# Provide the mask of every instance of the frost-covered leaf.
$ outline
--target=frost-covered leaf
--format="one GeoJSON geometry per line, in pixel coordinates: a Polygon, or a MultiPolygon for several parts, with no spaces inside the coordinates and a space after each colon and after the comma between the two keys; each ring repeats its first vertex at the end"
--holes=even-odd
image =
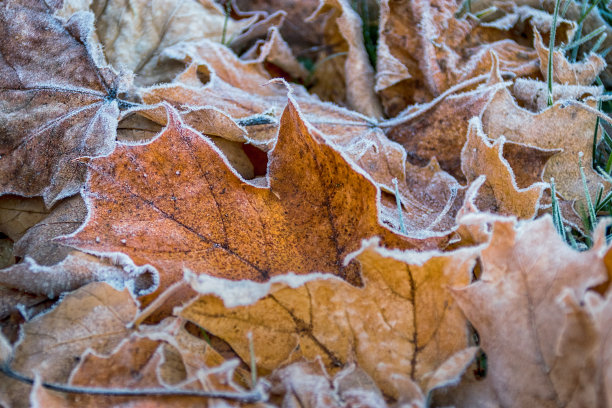
{"type": "MultiPolygon", "coordinates": [[[[129,333],[128,326],[136,315],[137,305],[127,289],[121,292],[114,289],[106,283],[92,283],[66,296],[56,308],[46,314],[37,316],[23,326],[23,335],[14,349],[14,356],[11,368],[32,378],[37,373],[44,381],[66,383],[71,372],[76,365],[82,353],[89,348],[98,352],[111,352],[129,333]]],[[[13,380],[3,379],[0,383],[0,393],[7,396],[15,406],[27,406],[28,386],[13,380]]]]}
{"type": "Polygon", "coordinates": [[[587,331],[581,339],[579,332],[575,333],[567,310],[559,302],[569,287],[578,299],[583,299],[587,289],[605,280],[607,276],[602,253],[606,247],[603,229],[599,229],[595,245],[589,251],[581,253],[572,250],[564,243],[556,232],[550,216],[529,223],[517,224],[512,221],[494,221],[490,244],[481,253],[482,273],[479,280],[464,289],[454,289],[454,297],[479,334],[482,348],[487,355],[487,378],[474,389],[490,387],[501,406],[587,406],[581,400],[590,389],[582,387],[574,388],[586,368],[585,357],[589,355],[591,336],[587,331]],[[563,345],[570,335],[577,336],[577,343],[570,352],[564,350],[563,345]]]}
{"type": "Polygon", "coordinates": [[[533,184],[525,188],[519,188],[515,179],[512,169],[503,156],[505,141],[502,137],[491,144],[482,130],[480,119],[474,117],[470,122],[467,139],[461,154],[463,172],[468,182],[472,182],[482,175],[486,175],[486,180],[480,188],[475,204],[481,211],[488,211],[504,215],[514,215],[519,219],[530,219],[536,214],[543,191],[548,185],[541,182],[533,184]]]}
{"type": "MultiPolygon", "coordinates": [[[[584,188],[580,173],[579,162],[580,154],[584,155],[581,160],[585,170],[586,182],[593,197],[601,184],[608,190],[609,184],[592,167],[594,130],[597,117],[579,106],[564,106],[561,100],[540,113],[533,113],[519,106],[507,89],[503,89],[494,96],[482,115],[483,130],[492,140],[502,136],[511,141],[545,149],[564,149],[561,153],[554,156],[548,161],[544,171],[544,181],[554,178],[559,193],[567,200],[584,201],[584,188]]],[[[593,107],[597,104],[592,100],[586,103],[593,107]]]]}
{"type": "Polygon", "coordinates": [[[60,240],[65,244],[98,254],[119,252],[129,255],[137,265],[150,264],[159,269],[161,290],[182,278],[183,268],[232,280],[247,279],[264,281],[275,275],[291,272],[302,274],[315,271],[331,273],[355,283],[359,281],[357,265],[343,265],[345,255],[359,247],[361,239],[377,235],[390,247],[411,248],[432,248],[443,242],[444,238],[420,239],[403,237],[382,226],[378,219],[377,199],[380,194],[372,181],[350,163],[302,119],[294,102],[290,101],[282,117],[278,140],[271,153],[266,186],[256,186],[241,179],[209,141],[183,125],[175,111],[169,110],[168,127],[151,144],[140,146],[120,146],[110,157],[92,160],[89,165],[91,175],[85,195],[91,209],[86,224],[71,236],[60,240]]]}
{"type": "Polygon", "coordinates": [[[85,178],[85,166],[75,159],[85,156],[100,156],[110,153],[114,147],[120,103],[116,97],[126,84],[110,68],[97,66],[96,50],[88,45],[94,16],[88,13],[78,13],[65,23],[48,12],[45,2],[32,1],[27,7],[15,2],[4,3],[0,15],[0,93],[0,192],[27,196],[42,195],[49,206],[58,200],[78,192],[85,178]]]}
{"type": "Polygon", "coordinates": [[[372,377],[385,394],[399,398],[406,390],[405,385],[414,382],[424,386],[432,372],[454,353],[468,347],[468,333],[465,319],[454,303],[448,287],[467,285],[476,261],[478,249],[465,249],[448,253],[431,252],[425,253],[393,251],[381,248],[376,239],[363,244],[362,248],[349,258],[358,260],[362,268],[364,286],[360,289],[333,277],[317,275],[275,277],[269,285],[250,283],[223,284],[203,275],[190,278],[191,285],[203,295],[182,310],[181,315],[228,342],[244,361],[250,361],[247,333],[252,332],[258,369],[265,373],[301,357],[312,359],[319,356],[332,374],[351,360],[372,377]]]}

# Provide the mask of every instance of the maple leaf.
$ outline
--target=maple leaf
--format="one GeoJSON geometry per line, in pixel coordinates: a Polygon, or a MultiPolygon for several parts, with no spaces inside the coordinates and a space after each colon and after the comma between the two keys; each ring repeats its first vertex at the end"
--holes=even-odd
{"type": "Polygon", "coordinates": [[[503,157],[503,151],[506,139],[501,138],[492,143],[488,141],[486,135],[483,133],[480,120],[476,117],[471,119],[466,142],[461,153],[463,173],[467,176],[467,182],[473,182],[480,175],[486,175],[486,181],[480,188],[479,195],[475,203],[480,210],[492,210],[497,213],[505,215],[515,215],[519,218],[531,218],[536,214],[541,196],[547,184],[541,182],[535,183],[524,189],[518,188],[512,169],[509,164],[503,157]]]}
{"type": "Polygon", "coordinates": [[[487,355],[487,381],[477,388],[491,387],[499,405],[506,406],[557,406],[570,404],[583,390],[574,395],[568,392],[577,381],[583,369],[584,358],[571,358],[572,353],[590,354],[590,335],[580,336],[582,342],[568,338],[574,329],[569,329],[568,313],[559,303],[567,288],[571,288],[577,299],[583,299],[588,288],[606,280],[607,274],[603,259],[603,250],[606,246],[602,227],[598,230],[594,247],[589,251],[581,253],[573,251],[564,243],[556,232],[550,217],[546,216],[533,222],[518,224],[511,220],[494,220],[489,246],[480,253],[482,272],[479,280],[464,289],[454,289],[454,297],[479,334],[481,346],[487,355]],[[564,350],[563,341],[577,341],[570,353],[564,350]]]}
{"type": "Polygon", "coordinates": [[[363,237],[379,236],[391,247],[431,247],[443,242],[440,238],[421,240],[401,237],[379,224],[377,205],[379,193],[374,184],[302,120],[291,97],[282,117],[276,148],[271,152],[267,187],[255,186],[241,179],[208,140],[181,124],[176,112],[169,108],[168,126],[152,143],[141,146],[119,146],[111,156],[92,160],[89,165],[91,175],[84,196],[91,209],[86,224],[61,242],[95,254],[123,252],[140,265],[149,263],[160,271],[162,289],[181,278],[185,267],[195,271],[236,280],[243,279],[266,280],[273,276],[291,271],[300,274],[316,271],[332,273],[358,283],[356,265],[343,265],[344,256],[357,248],[363,237]]]}
{"type": "Polygon", "coordinates": [[[449,95],[432,103],[421,106],[417,105],[384,124],[387,128],[385,133],[390,139],[402,145],[407,150],[407,161],[413,164],[423,166],[435,157],[441,168],[459,180],[464,182],[465,178],[461,170],[461,151],[466,141],[469,119],[475,116],[480,116],[496,94],[506,87],[508,83],[493,83],[489,80],[486,85],[474,90],[449,95]]]}
{"type": "Polygon", "coordinates": [[[28,196],[42,195],[48,207],[58,200],[78,192],[85,178],[85,167],[74,160],[80,157],[105,155],[113,151],[120,105],[117,96],[125,86],[125,79],[120,78],[108,67],[100,67],[96,50],[88,45],[94,17],[88,13],[77,13],[66,23],[50,15],[45,2],[32,1],[27,7],[13,1],[4,5],[0,14],[1,37],[5,40],[0,42],[0,121],[2,125],[0,136],[0,193],[28,196]],[[15,45],[14,39],[19,39],[19,46],[15,45]]]}
{"type": "Polygon", "coordinates": [[[358,288],[336,278],[321,275],[281,276],[264,285],[251,282],[225,282],[204,275],[188,277],[191,286],[203,295],[185,307],[179,314],[228,342],[241,358],[248,362],[249,348],[245,340],[248,332],[252,332],[258,368],[264,373],[302,357],[311,360],[318,355],[332,373],[349,361],[353,361],[371,377],[385,394],[397,398],[410,389],[402,386],[415,382],[423,386],[436,369],[455,353],[468,347],[466,323],[462,314],[454,305],[448,287],[467,285],[479,249],[463,249],[449,253],[432,252],[422,253],[394,251],[381,248],[378,239],[363,242],[362,248],[347,259],[358,259],[362,267],[364,287],[358,288]]]}
{"type": "MultiPolygon", "coordinates": [[[[65,383],[81,355],[88,348],[100,352],[111,352],[129,332],[127,326],[136,315],[137,305],[128,290],[117,291],[105,283],[92,283],[66,296],[58,306],[47,314],[37,316],[23,325],[23,335],[15,346],[11,369],[32,377],[37,373],[47,382],[65,383]]],[[[0,390],[15,406],[27,406],[27,386],[12,380],[2,380],[0,384],[0,390]]]]}
{"type": "Polygon", "coordinates": [[[7,236],[14,242],[16,242],[23,237],[26,232],[34,225],[43,219],[49,214],[49,210],[45,208],[44,202],[40,197],[32,198],[26,198],[15,196],[7,195],[0,197],[0,231],[7,236]]]}
{"type": "Polygon", "coordinates": [[[358,14],[351,6],[347,0],[321,0],[318,8],[309,19],[314,19],[320,15],[324,15],[324,32],[330,55],[322,60],[313,74],[315,83],[309,91],[318,95],[324,100],[332,101],[350,108],[368,116],[378,118],[382,117],[382,109],[373,89],[374,77],[374,71],[369,62],[365,46],[363,42],[363,24],[358,14]],[[344,83],[344,89],[340,88],[339,83],[344,83]]]}
{"type": "MultiPolygon", "coordinates": [[[[503,89],[495,95],[482,114],[483,129],[489,138],[496,139],[503,135],[507,140],[545,149],[563,149],[563,151],[550,159],[544,170],[544,180],[554,178],[559,193],[567,200],[585,201],[584,188],[580,172],[579,159],[581,154],[587,186],[593,197],[601,184],[608,189],[610,185],[591,167],[593,151],[593,134],[597,117],[591,113],[577,106],[565,106],[559,101],[549,108],[539,113],[534,113],[520,107],[507,89],[503,89]]],[[[588,101],[590,105],[594,106],[595,101],[588,101]]]]}
{"type": "MultiPolygon", "coordinates": [[[[103,47],[104,55],[113,66],[127,68],[136,74],[136,82],[140,85],[144,85],[171,80],[179,68],[164,61],[164,50],[181,42],[198,40],[204,38],[222,42],[224,30],[227,40],[254,22],[254,18],[238,21],[226,17],[220,6],[211,0],[189,0],[177,2],[171,0],[139,1],[113,1],[112,3],[96,0],[84,5],[87,11],[91,10],[96,17],[96,35],[103,47]]],[[[67,2],[64,6],[74,10],[72,2],[67,2]]],[[[63,14],[71,14],[66,10],[63,14]]]]}
{"type": "MultiPolygon", "coordinates": [[[[207,134],[217,135],[236,141],[242,140],[267,151],[274,145],[278,131],[280,116],[286,104],[287,88],[280,85],[268,83],[270,78],[259,63],[243,62],[226,49],[209,41],[202,41],[196,44],[185,45],[176,58],[196,61],[174,80],[172,84],[152,87],[142,90],[142,99],[149,104],[167,102],[177,107],[190,106],[188,114],[181,114],[187,124],[207,134]],[[241,134],[229,123],[214,130],[209,127],[203,128],[200,123],[211,123],[208,106],[212,106],[244,124],[241,134]]],[[[326,103],[308,94],[299,86],[291,85],[295,98],[305,119],[327,138],[337,145],[379,183],[392,192],[392,179],[404,180],[405,176],[405,153],[401,146],[388,140],[381,129],[376,126],[376,121],[361,114],[326,103]]],[[[159,123],[165,123],[165,114],[151,112],[149,117],[159,123]]]]}
{"type": "MultiPolygon", "coordinates": [[[[590,54],[585,61],[570,63],[561,51],[553,51],[553,79],[555,83],[574,85],[591,85],[606,66],[604,59],[595,53],[590,54]]],[[[545,82],[548,77],[548,65],[549,51],[548,47],[543,44],[541,36],[539,32],[535,29],[534,36],[534,46],[540,60],[540,70],[545,82]]]]}
{"type": "MultiPolygon", "coordinates": [[[[536,11],[526,7],[517,9],[497,21],[482,23],[469,14],[459,18],[454,17],[460,3],[430,0],[403,2],[387,0],[381,5],[381,35],[378,48],[376,88],[380,95],[387,114],[393,117],[410,104],[432,100],[454,85],[487,72],[491,64],[491,50],[499,56],[502,70],[520,76],[529,76],[538,72],[537,55],[520,35],[521,29],[517,25],[526,20],[543,30],[549,28],[551,17],[547,14],[532,16],[536,11]],[[512,33],[515,27],[518,34],[512,33]]],[[[557,30],[557,36],[565,39],[573,24],[559,18],[560,26],[557,30]]]]}
{"type": "Polygon", "coordinates": [[[318,358],[313,362],[298,361],[279,369],[266,379],[272,383],[270,391],[272,398],[279,397],[282,401],[282,406],[291,407],[296,406],[307,407],[338,408],[352,406],[379,407],[387,407],[383,395],[374,382],[363,370],[353,365],[349,366],[331,378],[318,358]]]}

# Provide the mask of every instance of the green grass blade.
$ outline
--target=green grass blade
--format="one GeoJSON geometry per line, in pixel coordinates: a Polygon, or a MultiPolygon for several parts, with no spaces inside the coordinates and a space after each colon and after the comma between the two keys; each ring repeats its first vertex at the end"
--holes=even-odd
{"type": "Polygon", "coordinates": [[[593,46],[590,52],[591,53],[596,53],[599,49],[607,37],[607,33],[603,33],[599,38],[595,44],[593,46]]]}
{"type": "Polygon", "coordinates": [[[578,243],[576,241],[573,235],[570,227],[568,227],[566,228],[568,240],[567,241],[571,247],[577,250],[579,249],[578,243]]]}
{"type": "Polygon", "coordinates": [[[396,202],[398,213],[400,226],[400,230],[402,234],[407,234],[406,228],[404,223],[403,216],[402,206],[399,191],[397,178],[396,180],[395,178],[392,180],[395,188],[395,192],[396,202]]]}
{"type": "Polygon", "coordinates": [[[559,12],[560,0],[556,0],[555,5],[551,30],[549,46],[548,67],[547,74],[547,87],[548,91],[547,98],[547,105],[552,107],[553,103],[553,57],[555,38],[556,31],[557,25],[557,20],[559,12]]]}
{"type": "Polygon", "coordinates": [[[604,32],[606,28],[605,26],[601,26],[584,37],[583,37],[578,40],[573,42],[570,44],[566,46],[562,47],[562,49],[568,51],[574,49],[576,50],[579,46],[585,43],[604,32]]]}
{"type": "Polygon", "coordinates": [[[226,41],[227,27],[230,14],[230,8],[231,6],[229,0],[225,3],[224,9],[225,13],[225,17],[222,30],[222,34],[221,43],[226,46],[226,41]]]}
{"type": "Polygon", "coordinates": [[[550,185],[551,185],[552,205],[552,211],[553,221],[555,228],[559,234],[563,239],[563,240],[567,242],[566,232],[563,223],[561,214],[558,200],[556,196],[556,190],[555,185],[554,178],[551,178],[550,185]]]}
{"type": "Polygon", "coordinates": [[[599,4],[600,0],[596,0],[587,10],[580,18],[577,22],[577,24],[582,24],[583,22],[594,8],[599,4]]]}
{"type": "Polygon", "coordinates": [[[596,225],[597,222],[595,209],[593,205],[587,183],[586,178],[582,161],[584,155],[581,151],[579,154],[579,165],[580,173],[583,185],[585,197],[587,205],[587,213],[591,228],[589,229],[592,231],[596,225]]]}

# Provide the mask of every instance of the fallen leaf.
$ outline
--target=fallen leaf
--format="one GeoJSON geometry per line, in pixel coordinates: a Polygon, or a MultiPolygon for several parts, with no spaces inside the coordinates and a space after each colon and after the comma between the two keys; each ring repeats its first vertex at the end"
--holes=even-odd
{"type": "Polygon", "coordinates": [[[111,68],[97,66],[95,51],[88,44],[94,17],[87,13],[76,13],[66,24],[49,13],[45,2],[31,1],[28,7],[15,2],[7,3],[0,14],[1,38],[0,44],[1,62],[0,98],[2,129],[0,155],[0,193],[27,196],[43,195],[46,205],[50,206],[58,200],[78,192],[84,180],[85,167],[75,159],[85,156],[98,156],[109,154],[114,147],[119,109],[124,103],[116,98],[125,87],[125,78],[118,77],[111,68]],[[17,46],[14,39],[19,39],[17,46]]]}
{"type": "Polygon", "coordinates": [[[359,281],[356,265],[343,265],[344,256],[357,248],[362,238],[379,235],[391,247],[431,248],[443,242],[443,237],[424,240],[402,237],[383,227],[378,220],[377,204],[379,193],[371,180],[351,164],[302,120],[291,98],[282,118],[276,147],[271,153],[266,187],[254,186],[241,179],[207,140],[183,125],[176,112],[170,109],[168,127],[151,144],[140,146],[120,146],[107,158],[93,159],[89,165],[91,176],[84,194],[90,209],[87,223],[72,235],[58,242],[97,254],[125,253],[138,265],[151,264],[160,271],[160,291],[182,278],[183,268],[235,280],[243,279],[266,280],[273,276],[291,271],[300,274],[316,271],[332,273],[354,282],[359,281]]]}
{"type": "MultiPolygon", "coordinates": [[[[544,180],[548,181],[553,177],[559,193],[567,200],[585,201],[584,188],[579,169],[579,155],[583,154],[582,159],[587,185],[593,197],[601,184],[608,190],[609,184],[592,167],[592,148],[596,119],[595,115],[577,106],[564,106],[561,100],[540,113],[530,112],[520,107],[507,89],[501,89],[492,99],[482,114],[483,131],[491,138],[496,139],[503,136],[508,140],[545,149],[564,149],[561,153],[554,156],[548,161],[544,171],[544,180]]],[[[591,106],[596,106],[593,100],[586,102],[591,106]]]]}
{"type": "Polygon", "coordinates": [[[433,103],[424,105],[419,109],[419,105],[385,124],[387,136],[404,147],[407,153],[407,162],[424,167],[434,156],[441,168],[460,181],[466,181],[461,169],[461,151],[466,141],[469,119],[475,116],[480,116],[498,93],[507,87],[510,83],[489,83],[475,90],[448,95],[433,103]]]}
{"type": "Polygon", "coordinates": [[[362,370],[354,366],[350,366],[337,374],[334,378],[331,378],[318,358],[313,362],[305,362],[301,361],[290,364],[277,370],[267,379],[272,382],[271,393],[271,399],[279,399],[279,404],[284,407],[337,408],[355,406],[367,408],[382,407],[387,407],[384,397],[372,379],[362,370]]]}
{"type": "Polygon", "coordinates": [[[463,249],[449,253],[430,252],[424,253],[393,251],[380,247],[378,238],[363,243],[362,248],[346,260],[357,259],[362,266],[364,288],[357,288],[343,281],[325,275],[280,276],[265,285],[252,282],[224,283],[203,275],[187,278],[193,287],[203,295],[180,311],[181,315],[228,342],[243,360],[249,361],[247,333],[252,332],[258,369],[264,373],[302,357],[311,360],[319,356],[332,374],[349,361],[353,361],[371,377],[385,394],[397,398],[403,394],[402,384],[414,382],[423,385],[434,370],[454,353],[467,347],[466,323],[463,316],[455,306],[448,288],[467,284],[476,261],[477,249],[463,249]]]}
{"type": "MultiPolygon", "coordinates": [[[[58,306],[48,313],[36,317],[23,325],[23,334],[15,347],[11,368],[31,378],[37,373],[44,380],[49,382],[66,383],[71,371],[84,351],[89,348],[98,352],[111,352],[129,333],[128,326],[137,312],[137,305],[127,289],[120,292],[105,283],[97,282],[88,285],[66,296],[58,306]]],[[[5,380],[0,383],[0,393],[7,396],[13,406],[27,406],[28,390],[29,386],[10,380],[5,380]]]]}
{"type": "Polygon", "coordinates": [[[124,1],[108,3],[104,1],[94,0],[89,7],[96,17],[96,33],[103,48],[105,56],[113,66],[128,69],[136,74],[135,82],[141,86],[170,80],[182,67],[173,66],[164,60],[164,53],[166,49],[182,42],[194,41],[207,38],[217,42],[227,41],[254,22],[255,17],[237,21],[230,17],[226,18],[225,14],[221,7],[212,0],[188,0],[177,2],[167,0],[143,1],[124,1]]]}
{"type": "MultiPolygon", "coordinates": [[[[531,79],[519,78],[514,81],[511,91],[518,105],[534,113],[538,113],[548,108],[548,88],[546,82],[531,79]]],[[[568,100],[584,100],[592,96],[597,97],[602,94],[603,88],[596,86],[570,85],[563,85],[554,83],[552,87],[552,93],[553,101],[568,100]]]]}
{"type": "Polygon", "coordinates": [[[253,45],[248,51],[241,56],[242,59],[256,62],[262,64],[271,64],[281,69],[286,72],[293,78],[299,80],[306,80],[309,75],[308,71],[303,67],[293,53],[290,47],[281,36],[278,27],[273,27],[269,29],[266,40],[260,40],[253,45]]]}
{"type": "MultiPolygon", "coordinates": [[[[528,10],[516,10],[512,19],[503,22],[483,24],[469,14],[459,18],[454,17],[460,3],[429,0],[403,2],[387,0],[382,3],[381,10],[381,22],[378,57],[378,71],[376,79],[376,89],[381,97],[386,113],[393,117],[410,104],[430,101],[455,85],[488,72],[491,65],[491,50],[498,54],[502,71],[521,76],[528,76],[538,72],[537,55],[521,36],[510,31],[523,20],[531,20],[528,10]]],[[[560,28],[558,36],[563,37],[564,30],[560,28]]]]}
{"type": "Polygon", "coordinates": [[[64,246],[54,241],[56,237],[74,232],[82,223],[85,219],[87,214],[87,210],[83,199],[79,196],[75,196],[62,201],[55,206],[46,218],[41,221],[27,230],[20,240],[15,243],[14,254],[22,258],[29,257],[36,261],[40,265],[50,266],[56,264],[66,258],[74,250],[64,246]]]}
{"type": "MultiPolygon", "coordinates": [[[[414,234],[418,233],[425,234],[448,233],[454,229],[456,214],[463,200],[465,189],[456,179],[441,169],[436,159],[434,157],[426,167],[420,167],[406,162],[406,174],[405,182],[398,182],[398,191],[400,198],[404,226],[409,233],[414,234]]],[[[396,195],[384,194],[381,201],[381,217],[384,223],[396,230],[402,230],[398,212],[396,195]]]]}
{"type": "Polygon", "coordinates": [[[323,32],[324,26],[308,20],[308,17],[314,13],[319,4],[319,0],[235,0],[233,3],[237,5],[240,11],[252,12],[267,12],[270,16],[282,10],[287,15],[284,22],[279,28],[280,33],[291,47],[296,56],[301,57],[316,59],[312,49],[322,45],[323,41],[323,32]]]}
{"type": "MultiPolygon", "coordinates": [[[[498,403],[503,406],[556,406],[568,404],[579,395],[567,395],[580,376],[584,361],[581,354],[577,359],[564,354],[559,342],[567,338],[567,313],[558,301],[567,288],[572,288],[577,299],[583,299],[587,289],[606,279],[606,270],[602,260],[602,251],[606,246],[602,228],[600,228],[593,248],[586,252],[575,252],[564,243],[556,232],[550,217],[546,216],[532,222],[516,224],[512,220],[494,221],[490,243],[481,253],[482,273],[480,279],[466,288],[453,290],[455,299],[479,334],[482,348],[487,355],[487,381],[479,387],[491,387],[498,403]]],[[[582,353],[580,346],[571,352],[582,353]]],[[[584,339],[587,343],[591,340],[587,334],[584,339]]]]}
{"type": "Polygon", "coordinates": [[[319,95],[323,100],[331,101],[347,107],[370,117],[378,118],[382,117],[382,109],[373,89],[374,79],[374,71],[370,64],[365,46],[363,42],[363,30],[361,18],[351,6],[347,0],[321,0],[319,6],[310,18],[314,21],[317,16],[324,15],[324,34],[330,49],[316,67],[313,74],[314,85],[309,92],[319,95]],[[340,82],[344,84],[344,90],[339,86],[340,82]]]}
{"type": "Polygon", "coordinates": [[[478,197],[475,202],[476,206],[482,211],[488,211],[503,215],[513,215],[520,219],[529,219],[534,217],[537,212],[541,197],[547,184],[541,182],[533,184],[525,188],[518,188],[511,166],[503,157],[505,141],[503,137],[498,139],[494,142],[489,142],[487,137],[483,132],[480,120],[476,117],[470,120],[466,142],[461,153],[462,165],[462,170],[469,184],[482,175],[486,175],[486,181],[480,188],[478,197]]]}
{"type": "Polygon", "coordinates": [[[0,231],[15,242],[19,240],[25,234],[28,229],[43,219],[49,214],[49,210],[46,209],[42,198],[26,198],[8,195],[0,197],[0,231]]]}
{"type": "MultiPolygon", "coordinates": [[[[595,53],[591,53],[584,61],[571,63],[567,60],[562,51],[553,51],[553,81],[561,84],[578,85],[582,85],[586,86],[591,85],[606,66],[605,60],[595,53]]],[[[544,45],[540,33],[536,30],[534,33],[534,47],[538,55],[540,62],[540,71],[544,80],[547,81],[548,71],[549,47],[544,45]]]]}
{"type": "MultiPolygon", "coordinates": [[[[252,144],[266,151],[273,147],[278,132],[280,116],[287,102],[287,88],[281,84],[267,83],[270,79],[259,63],[241,61],[225,48],[208,41],[202,41],[195,45],[186,46],[175,58],[201,61],[193,64],[178,77],[173,84],[151,87],[142,91],[143,100],[149,104],[168,102],[176,107],[191,106],[190,116],[182,115],[185,121],[197,129],[200,123],[210,121],[210,110],[203,107],[212,106],[244,125],[241,136],[232,124],[219,126],[215,133],[234,140],[252,144]],[[202,76],[206,74],[206,81],[202,82],[202,76]],[[201,115],[203,120],[197,118],[201,115]]],[[[375,121],[358,113],[326,103],[322,103],[318,98],[308,95],[302,87],[291,85],[295,98],[305,119],[335,144],[383,186],[392,191],[392,179],[404,180],[405,176],[404,151],[399,145],[388,140],[375,121]]],[[[159,123],[164,123],[165,116],[158,112],[152,119],[159,123]]]]}
{"type": "Polygon", "coordinates": [[[51,266],[39,265],[34,259],[27,257],[21,262],[4,269],[0,269],[0,285],[32,294],[43,295],[51,299],[57,298],[60,294],[75,290],[91,282],[104,281],[118,288],[128,287],[133,293],[141,295],[150,292],[156,287],[157,279],[156,273],[149,267],[134,267],[127,264],[121,265],[120,261],[101,260],[90,255],[74,251],[67,256],[63,261],[51,266]]]}

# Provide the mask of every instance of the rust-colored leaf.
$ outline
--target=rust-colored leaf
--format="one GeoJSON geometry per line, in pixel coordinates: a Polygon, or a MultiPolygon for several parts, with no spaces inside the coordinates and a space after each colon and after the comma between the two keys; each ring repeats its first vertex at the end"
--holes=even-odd
{"type": "Polygon", "coordinates": [[[181,278],[185,267],[200,273],[232,279],[250,279],[264,281],[275,275],[291,272],[302,274],[315,271],[332,273],[354,282],[359,282],[356,265],[343,265],[344,257],[358,247],[361,239],[378,235],[391,247],[434,247],[440,239],[423,240],[403,238],[380,225],[377,208],[378,192],[372,181],[352,165],[303,120],[291,99],[282,117],[278,140],[270,158],[268,186],[255,186],[244,181],[230,168],[219,152],[205,138],[182,125],[177,114],[170,109],[168,126],[152,143],[142,146],[121,146],[108,158],[95,159],[90,162],[91,175],[85,195],[90,207],[87,223],[71,237],[65,238],[61,242],[95,253],[125,253],[138,264],[151,264],[160,271],[162,289],[181,278]]]}

